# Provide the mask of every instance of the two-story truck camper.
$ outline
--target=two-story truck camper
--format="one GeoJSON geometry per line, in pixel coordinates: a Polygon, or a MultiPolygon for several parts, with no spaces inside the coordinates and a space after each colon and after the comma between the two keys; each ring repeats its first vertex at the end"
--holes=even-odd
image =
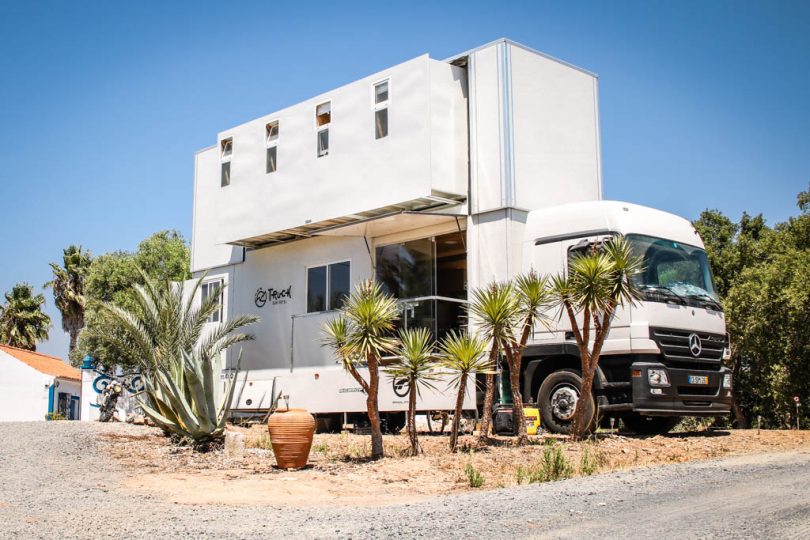
{"type": "MultiPolygon", "coordinates": [[[[274,394],[288,395],[290,406],[306,408],[323,419],[360,418],[366,409],[363,391],[322,344],[321,326],[336,314],[350,290],[361,280],[375,278],[402,304],[401,326],[426,326],[437,338],[467,323],[465,308],[471,290],[509,278],[531,267],[544,272],[564,271],[569,251],[606,234],[627,234],[650,263],[683,257],[683,268],[695,266],[692,288],[665,292],[672,282],[651,274],[645,281],[649,293],[642,306],[622,313],[611,333],[596,391],[602,408],[633,423],[636,419],[727,413],[729,399],[720,386],[731,382],[719,364],[725,342],[722,312],[716,303],[700,239],[682,218],[633,205],[602,201],[597,79],[594,74],[507,40],[499,40],[441,62],[424,55],[307,100],[219,133],[213,146],[196,153],[191,268],[194,278],[205,276],[202,296],[227,284],[215,322],[246,312],[262,317],[251,329],[257,339],[244,345],[238,391],[232,406],[238,415],[266,412],[274,394]],[[650,373],[668,375],[669,386],[653,385],[650,373]],[[697,356],[680,347],[697,339],[702,349],[697,356]]],[[[527,399],[539,400],[547,428],[565,432],[568,410],[578,397],[576,356],[563,322],[553,333],[537,328],[522,376],[527,399]],[[543,383],[549,377],[566,379],[550,389],[543,383]]],[[[408,406],[404,387],[392,382],[381,387],[380,408],[395,426],[408,406]]],[[[453,397],[441,389],[422,393],[418,406],[421,411],[452,410],[453,397]]],[[[232,376],[238,351],[230,351],[219,366],[223,379],[232,376]]],[[[478,406],[472,381],[464,406],[470,412],[478,406]]],[[[638,429],[661,428],[661,420],[645,421],[638,429]]]]}

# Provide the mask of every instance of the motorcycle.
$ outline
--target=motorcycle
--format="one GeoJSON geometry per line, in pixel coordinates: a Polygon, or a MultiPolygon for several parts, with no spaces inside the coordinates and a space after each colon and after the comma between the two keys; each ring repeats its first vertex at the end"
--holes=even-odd
{"type": "Polygon", "coordinates": [[[104,422],[115,420],[115,413],[118,400],[123,391],[123,387],[121,383],[116,381],[111,381],[104,389],[100,396],[100,403],[99,408],[100,412],[99,421],[104,422]]]}

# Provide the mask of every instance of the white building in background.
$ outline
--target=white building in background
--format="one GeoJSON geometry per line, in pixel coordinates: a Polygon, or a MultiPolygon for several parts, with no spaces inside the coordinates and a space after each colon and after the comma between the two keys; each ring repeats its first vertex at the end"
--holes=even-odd
{"type": "Polygon", "coordinates": [[[0,344],[0,421],[44,421],[50,415],[57,414],[66,419],[79,420],[81,397],[81,376],[78,370],[56,357],[0,344]]]}
{"type": "MultiPolygon", "coordinates": [[[[523,232],[529,211],[560,204],[601,199],[600,148],[596,75],[508,40],[499,40],[443,61],[421,56],[218,134],[214,145],[196,153],[191,271],[195,277],[206,275],[203,296],[226,283],[222,312],[214,316],[214,322],[245,312],[261,316],[261,322],[250,329],[257,339],[243,346],[243,383],[233,406],[244,411],[268,409],[273,390],[290,396],[290,405],[321,413],[365,411],[365,396],[320,342],[320,330],[356,283],[374,276],[403,303],[402,325],[426,325],[439,337],[464,323],[462,306],[472,289],[521,272],[523,232]]],[[[396,411],[408,407],[403,388],[387,383],[381,389],[381,410],[396,411]]],[[[452,397],[429,392],[422,395],[420,409],[452,409],[452,397]]],[[[235,367],[237,350],[224,359],[223,376],[235,367]]]]}

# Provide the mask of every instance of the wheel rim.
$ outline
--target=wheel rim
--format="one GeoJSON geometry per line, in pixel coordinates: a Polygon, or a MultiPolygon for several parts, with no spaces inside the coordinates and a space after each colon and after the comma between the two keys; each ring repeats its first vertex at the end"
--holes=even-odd
{"type": "Polygon", "coordinates": [[[567,384],[562,384],[555,387],[551,394],[550,403],[552,411],[555,417],[563,421],[570,421],[573,417],[577,402],[580,394],[574,386],[567,384]]]}

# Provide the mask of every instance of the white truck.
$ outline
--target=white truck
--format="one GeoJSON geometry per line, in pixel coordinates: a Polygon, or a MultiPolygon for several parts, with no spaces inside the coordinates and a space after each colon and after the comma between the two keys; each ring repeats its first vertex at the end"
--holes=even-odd
{"type": "MultiPolygon", "coordinates": [[[[699,234],[687,220],[668,213],[632,204],[612,201],[596,201],[571,204],[530,212],[523,240],[523,264],[541,273],[554,274],[567,271],[567,264],[573,255],[613,235],[621,235],[628,240],[635,254],[642,258],[643,270],[634,280],[644,298],[636,304],[618,309],[603,348],[594,388],[599,414],[605,417],[621,417],[628,428],[640,433],[662,433],[672,428],[681,416],[720,416],[729,414],[731,407],[731,372],[722,362],[730,357],[723,310],[714,291],[709,264],[699,234]]],[[[568,432],[581,385],[579,355],[568,318],[548,313],[556,322],[551,329],[538,325],[525,355],[521,380],[524,399],[533,399],[541,411],[544,426],[552,432],[568,432]]]]}
{"type": "MultiPolygon", "coordinates": [[[[613,234],[625,235],[644,259],[646,271],[638,278],[645,300],[619,313],[606,343],[595,390],[601,414],[625,418],[625,424],[640,431],[665,431],[681,415],[723,415],[729,411],[731,379],[721,361],[727,349],[722,308],[718,305],[701,240],[686,220],[636,205],[603,201],[597,75],[506,39],[501,39],[442,61],[423,55],[219,133],[215,144],[196,153],[191,268],[194,278],[204,277],[203,296],[226,284],[222,311],[211,318],[213,324],[247,312],[262,318],[250,330],[257,338],[244,346],[238,392],[232,405],[236,415],[262,415],[279,393],[290,396],[290,406],[307,408],[319,417],[323,428],[363,422],[366,396],[321,342],[323,324],[337,313],[349,291],[361,280],[375,278],[402,303],[402,326],[427,326],[437,339],[467,323],[464,306],[473,290],[533,268],[542,273],[565,272],[569,255],[613,234]]],[[[541,407],[545,429],[565,432],[577,398],[579,360],[564,319],[553,331],[537,327],[522,370],[523,396],[541,407]]],[[[380,406],[385,422],[394,429],[403,423],[407,388],[395,381],[381,387],[380,406]]],[[[421,393],[419,411],[452,410],[454,397],[442,387],[421,393]]],[[[234,376],[237,351],[230,351],[219,366],[224,380],[234,376]]],[[[470,413],[480,407],[472,381],[463,407],[470,413]]]]}

